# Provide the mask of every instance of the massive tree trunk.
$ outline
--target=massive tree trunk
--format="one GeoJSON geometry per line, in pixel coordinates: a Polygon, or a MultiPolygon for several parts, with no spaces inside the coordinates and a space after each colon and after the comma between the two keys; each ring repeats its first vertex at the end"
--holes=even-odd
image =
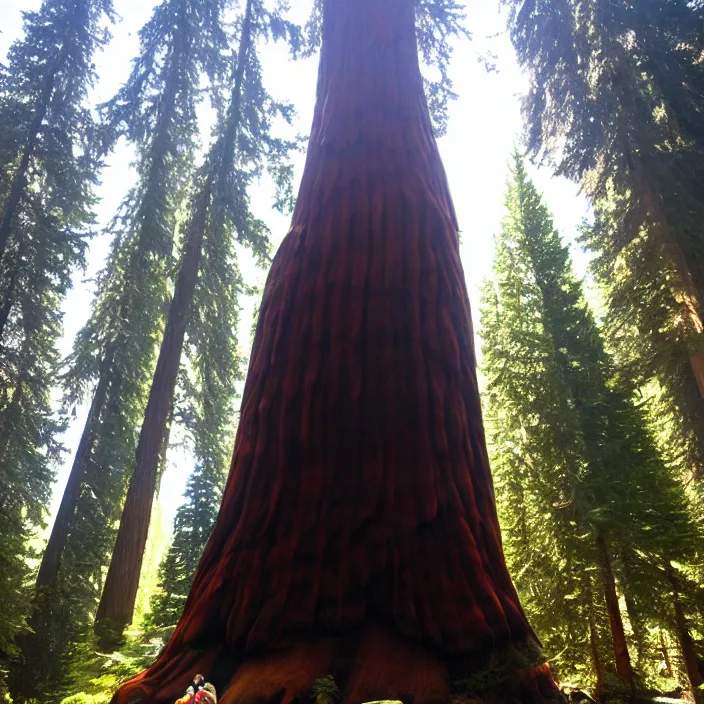
{"type": "Polygon", "coordinates": [[[201,671],[220,689],[221,703],[289,701],[308,692],[316,678],[332,672],[349,703],[387,698],[422,703],[450,702],[452,688],[481,694],[489,682],[498,685],[501,697],[540,702],[557,694],[540,654],[505,566],[482,427],[468,299],[458,252],[458,231],[442,165],[432,133],[417,58],[413,0],[326,0],[317,103],[307,160],[291,229],[273,262],[263,298],[245,391],[232,466],[220,514],[195,576],[184,613],[173,638],[154,666],[122,687],[113,702],[171,702],[195,672],[201,671]]]}
{"type": "Polygon", "coordinates": [[[208,221],[218,220],[217,212],[208,219],[208,212],[220,205],[228,171],[234,167],[235,144],[240,120],[240,104],[252,23],[252,0],[247,3],[238,55],[235,79],[223,143],[216,146],[224,153],[212,162],[218,165],[218,173],[207,175],[197,196],[194,211],[188,226],[182,262],[178,274],[137,447],[135,468],[131,477],[116,542],[96,618],[96,624],[106,637],[117,635],[132,621],[157,480],[160,454],[171,408],[179,369],[188,318],[195,293],[205,231],[208,221]]]}
{"type": "Polygon", "coordinates": [[[600,534],[597,539],[600,561],[600,568],[605,598],[611,631],[617,674],[629,688],[631,692],[635,690],[634,676],[626,639],[624,626],[619,604],[613,572],[610,553],[605,537],[600,534]]]}

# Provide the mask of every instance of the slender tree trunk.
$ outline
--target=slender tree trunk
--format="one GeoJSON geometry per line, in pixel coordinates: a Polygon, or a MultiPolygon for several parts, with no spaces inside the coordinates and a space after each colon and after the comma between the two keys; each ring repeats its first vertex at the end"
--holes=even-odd
{"type": "Polygon", "coordinates": [[[628,618],[633,632],[637,656],[636,667],[638,671],[645,661],[646,628],[640,617],[636,606],[631,596],[630,581],[632,570],[630,560],[626,554],[622,554],[622,559],[625,577],[624,592],[624,596],[628,618]]]}
{"type": "Polygon", "coordinates": [[[704,682],[699,666],[697,655],[693,640],[689,631],[679,598],[675,597],[674,602],[677,632],[688,679],[693,691],[704,682]]]}
{"type": "Polygon", "coordinates": [[[109,369],[112,361],[111,356],[107,355],[102,365],[98,382],[94,392],[90,408],[62,498],[40,566],[36,582],[36,592],[56,583],[59,571],[61,558],[64,552],[77,502],[80,496],[81,487],[85,474],[86,465],[94,440],[95,425],[103,408],[109,385],[109,369]]]}
{"type": "MultiPolygon", "coordinates": [[[[55,583],[58,573],[62,554],[65,548],[85,472],[85,464],[95,440],[95,423],[103,411],[110,383],[113,360],[113,351],[108,348],[105,352],[100,367],[99,377],[89,412],[74,460],[69,478],[41,564],[36,583],[37,589],[55,583]]],[[[182,46],[182,40],[177,42],[171,60],[168,84],[164,104],[156,130],[152,151],[152,161],[150,166],[148,191],[153,197],[153,184],[158,181],[160,173],[164,166],[164,155],[168,138],[168,131],[176,99],[176,84],[179,68],[179,53],[177,49],[182,46]]],[[[143,242],[151,229],[145,225],[141,231],[139,252],[147,246],[143,242]]],[[[141,259],[139,255],[134,257],[134,266],[141,266],[141,259]]],[[[184,33],[181,26],[180,37],[184,33]]]]}
{"type": "MultiPolygon", "coordinates": [[[[153,203],[161,202],[165,195],[161,186],[163,172],[166,166],[166,156],[170,149],[172,140],[170,130],[174,120],[174,111],[179,90],[182,61],[186,48],[187,17],[185,3],[181,1],[177,22],[177,29],[171,54],[161,110],[154,132],[154,136],[149,154],[151,160],[144,194],[141,201],[137,221],[141,223],[138,247],[139,252],[155,248],[150,242],[150,237],[161,224],[154,222],[164,213],[158,208],[152,207],[153,203]],[[144,215],[145,211],[152,214],[151,219],[144,215]]],[[[170,257],[172,248],[170,244],[168,249],[153,251],[156,256],[170,257]]],[[[141,261],[137,258],[134,265],[141,266],[141,261]]]]}
{"type": "Polygon", "coordinates": [[[2,343],[5,327],[9,318],[14,302],[14,292],[18,275],[18,263],[13,268],[0,305],[0,344],[2,343]]]}
{"type": "MultiPolygon", "coordinates": [[[[20,378],[17,382],[10,402],[6,409],[3,409],[5,417],[10,418],[19,408],[23,395],[24,380],[20,378]]],[[[3,424],[0,428],[0,461],[1,463],[9,445],[11,435],[10,428],[3,424]]],[[[6,487],[3,486],[0,490],[0,496],[4,496],[6,487]]]]}
{"type": "Polygon", "coordinates": [[[645,630],[637,612],[635,605],[627,590],[625,590],[624,595],[628,619],[632,628],[636,651],[636,658],[635,669],[638,670],[643,664],[645,656],[645,630]]]}
{"type": "Polygon", "coordinates": [[[668,678],[674,676],[674,672],[669,652],[669,649],[665,640],[665,635],[664,631],[660,628],[659,634],[659,638],[660,646],[664,661],[665,665],[665,674],[668,678]]]}
{"type": "MultiPolygon", "coordinates": [[[[664,248],[666,257],[677,273],[679,291],[675,292],[675,298],[683,308],[683,318],[700,337],[704,340],[704,292],[696,285],[694,276],[686,256],[671,230],[666,212],[660,198],[643,166],[641,159],[631,154],[630,159],[638,185],[647,208],[659,229],[659,238],[664,248]]],[[[704,354],[691,354],[689,359],[694,381],[698,390],[700,404],[704,404],[704,354]]],[[[699,434],[704,438],[704,427],[699,434]]]]}
{"type": "Polygon", "coordinates": [[[171,432],[173,425],[173,421],[174,407],[172,403],[166,424],[162,444],[159,455],[158,465],[157,480],[155,488],[155,495],[159,495],[161,483],[166,467],[171,432]]]}
{"type": "Polygon", "coordinates": [[[18,247],[15,255],[16,259],[12,264],[10,268],[10,276],[1,299],[0,308],[0,344],[1,346],[5,328],[16,300],[15,295],[21,268],[23,260],[27,252],[27,242],[23,238],[18,247]]]}
{"type": "Polygon", "coordinates": [[[596,680],[595,687],[595,694],[594,698],[599,702],[602,698],[604,677],[603,668],[599,651],[598,642],[598,637],[593,612],[593,606],[590,598],[589,613],[589,636],[593,670],[594,670],[596,680]]]}
{"type": "Polygon", "coordinates": [[[690,358],[690,364],[701,396],[704,401],[704,355],[692,355],[690,358]]]}
{"type": "Polygon", "coordinates": [[[699,666],[696,649],[688,627],[686,618],[683,610],[679,593],[679,587],[674,574],[670,568],[668,572],[668,578],[672,587],[675,618],[675,624],[683,661],[690,687],[697,703],[698,704],[702,701],[701,693],[697,692],[697,688],[704,683],[704,678],[699,666]]]}
{"type": "MultiPolygon", "coordinates": [[[[228,171],[233,168],[235,141],[240,119],[240,106],[244,75],[252,29],[252,0],[247,3],[238,55],[235,80],[224,141],[219,147],[222,151],[217,174],[206,176],[188,227],[182,262],[177,279],[136,452],[136,464],[129,486],[115,546],[96,617],[96,625],[108,638],[117,635],[132,621],[157,480],[160,451],[173,398],[182,352],[188,318],[194,297],[211,199],[215,200],[212,210],[218,209],[228,171]]],[[[212,219],[217,222],[218,214],[214,212],[212,219]]]]}
{"type": "Polygon", "coordinates": [[[597,540],[600,562],[600,568],[611,632],[617,673],[631,691],[635,690],[634,676],[627,644],[612,567],[611,558],[605,537],[600,533],[597,540]]]}

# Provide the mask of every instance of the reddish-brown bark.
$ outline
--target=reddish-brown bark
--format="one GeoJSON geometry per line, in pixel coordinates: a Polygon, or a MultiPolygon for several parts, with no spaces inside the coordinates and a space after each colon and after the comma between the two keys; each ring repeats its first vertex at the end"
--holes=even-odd
{"type": "MultiPolygon", "coordinates": [[[[275,258],[265,290],[243,402],[233,462],[219,518],[198,569],[182,619],[167,648],[152,668],[123,686],[113,702],[171,702],[198,670],[219,684],[222,704],[292,701],[308,692],[316,677],[332,672],[349,703],[389,697],[411,702],[449,702],[451,686],[493,663],[495,680],[518,667],[509,655],[533,651],[535,642],[504,563],[480,413],[469,306],[458,250],[457,227],[446,180],[432,133],[417,60],[413,0],[326,0],[318,96],[307,161],[291,229],[275,258]]],[[[522,659],[520,671],[501,684],[507,698],[539,702],[556,695],[548,667],[530,668],[531,659],[522,659]]]]}
{"type": "Polygon", "coordinates": [[[678,583],[673,571],[668,569],[668,575],[673,591],[673,597],[675,616],[675,624],[683,661],[687,677],[696,702],[700,701],[701,695],[697,690],[704,682],[704,677],[700,668],[694,641],[690,633],[685,614],[681,603],[678,583]]]}
{"type": "Polygon", "coordinates": [[[704,398],[704,355],[692,355],[690,358],[690,362],[695,379],[701,396],[704,398]]]}
{"type": "Polygon", "coordinates": [[[631,690],[635,690],[634,676],[626,639],[624,626],[619,603],[608,544],[604,536],[600,534],[597,539],[597,543],[601,565],[601,574],[611,633],[617,674],[631,690]]]}
{"type": "Polygon", "coordinates": [[[143,556],[146,546],[161,453],[173,400],[189,316],[193,303],[199,272],[207,220],[214,189],[215,199],[222,198],[228,169],[233,168],[241,111],[240,107],[247,54],[251,37],[252,4],[247,2],[237,61],[234,85],[228,114],[225,138],[218,146],[226,154],[218,162],[217,173],[208,175],[196,197],[195,207],[187,228],[184,253],[178,274],[137,446],[135,468],[131,477],[114,549],[96,617],[96,628],[108,642],[122,631],[132,621],[139,584],[143,556]]]}

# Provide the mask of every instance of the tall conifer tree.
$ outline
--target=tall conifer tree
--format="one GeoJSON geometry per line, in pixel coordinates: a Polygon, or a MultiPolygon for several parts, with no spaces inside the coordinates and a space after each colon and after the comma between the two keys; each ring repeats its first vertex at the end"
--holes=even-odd
{"type": "Polygon", "coordinates": [[[94,53],[103,47],[108,37],[106,26],[113,14],[111,0],[45,0],[36,12],[24,12],[24,35],[10,47],[7,64],[0,73],[0,312],[0,592],[4,617],[0,630],[0,652],[13,653],[13,636],[25,627],[31,576],[26,559],[31,555],[27,541],[44,525],[59,448],[56,437],[62,425],[52,412],[49,393],[57,377],[58,361],[56,346],[62,327],[61,305],[73,271],[84,263],[84,255],[93,220],[94,191],[99,163],[93,139],[96,129],[86,98],[95,80],[94,53]]]}
{"type": "Polygon", "coordinates": [[[180,264],[136,454],[135,470],[132,475],[115,548],[97,616],[100,630],[123,629],[132,619],[157,476],[158,453],[174,394],[186,335],[199,398],[195,399],[199,425],[196,451],[202,479],[223,473],[236,379],[241,376],[236,337],[239,299],[243,286],[238,272],[235,241],[250,247],[262,262],[268,258],[268,230],[250,211],[248,188],[267,164],[279,178],[279,186],[287,191],[289,170],[282,161],[294,144],[272,137],[271,124],[277,114],[290,119],[291,109],[272,100],[263,87],[257,52],[259,42],[270,37],[287,39],[296,50],[300,42],[299,30],[255,0],[248,1],[241,10],[237,55],[232,73],[230,102],[215,130],[213,145],[195,179],[180,264]]]}
{"type": "Polygon", "coordinates": [[[604,0],[505,0],[511,8],[511,34],[520,60],[531,76],[531,87],[525,105],[530,153],[552,157],[557,172],[581,182],[598,207],[598,227],[591,231],[589,242],[598,255],[597,267],[609,285],[609,303],[616,330],[624,320],[636,334],[622,340],[644,361],[644,370],[660,383],[678,424],[677,443],[686,450],[687,460],[695,476],[704,476],[704,237],[700,224],[704,216],[704,82],[702,4],[685,0],[651,0],[647,3],[604,0]]]}
{"type": "Polygon", "coordinates": [[[126,197],[111,226],[113,241],[106,265],[97,280],[97,292],[90,319],[77,338],[64,379],[68,405],[76,404],[91,392],[91,406],[37,578],[33,633],[23,638],[23,658],[34,663],[33,669],[18,667],[17,693],[58,697],[67,667],[65,660],[87,638],[103,582],[102,571],[109,560],[135,442],[169,293],[168,276],[179,209],[185,196],[197,144],[196,106],[202,98],[201,77],[206,72],[213,83],[219,81],[228,40],[223,27],[224,0],[163,0],[140,33],[141,47],[126,84],[105,107],[107,147],[121,134],[137,147],[137,183],[126,197]]]}
{"type": "Polygon", "coordinates": [[[623,375],[617,375],[577,281],[572,274],[568,254],[522,164],[516,156],[507,197],[507,213],[497,245],[493,282],[486,286],[483,304],[482,331],[488,386],[488,425],[500,506],[505,520],[507,553],[530,613],[552,652],[560,652],[571,676],[579,675],[579,663],[590,663],[596,691],[604,689],[610,663],[629,690],[636,684],[615,584],[629,584],[628,576],[648,584],[650,602],[638,601],[632,620],[672,624],[652,597],[653,592],[668,600],[670,614],[674,614],[678,604],[666,579],[673,563],[695,562],[702,543],[691,521],[684,493],[657,451],[642,411],[634,405],[634,384],[623,375]],[[546,590],[554,599],[544,601],[546,590]],[[557,614],[554,604],[564,604],[557,614]]]}

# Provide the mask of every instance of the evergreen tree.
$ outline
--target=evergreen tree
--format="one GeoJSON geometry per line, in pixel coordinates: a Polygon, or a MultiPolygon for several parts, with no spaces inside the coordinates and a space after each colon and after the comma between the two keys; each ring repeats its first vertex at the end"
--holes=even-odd
{"type": "Polygon", "coordinates": [[[84,254],[93,220],[94,190],[99,162],[92,142],[96,127],[85,99],[95,80],[93,56],[107,42],[106,22],[112,19],[111,0],[45,0],[37,12],[24,12],[23,37],[14,42],[0,76],[0,546],[0,605],[6,617],[0,627],[0,651],[6,656],[14,652],[14,635],[25,627],[32,578],[27,559],[33,555],[28,543],[43,526],[60,448],[56,437],[63,424],[51,410],[50,391],[56,380],[58,362],[56,344],[62,329],[61,305],[73,271],[84,263],[84,254]]]}
{"type": "Polygon", "coordinates": [[[268,230],[250,211],[248,189],[267,164],[278,178],[281,189],[289,190],[290,171],[283,161],[294,144],[271,136],[271,123],[278,115],[290,120],[291,109],[272,100],[263,87],[257,51],[260,40],[284,38],[297,50],[300,41],[298,28],[285,21],[279,14],[267,11],[261,2],[247,2],[240,20],[238,52],[232,74],[230,103],[215,131],[212,147],[195,179],[181,261],[137,449],[135,465],[96,621],[108,637],[115,627],[120,632],[132,619],[157,476],[158,451],[173,398],[186,334],[198,392],[195,402],[200,426],[197,430],[196,453],[202,478],[222,476],[229,447],[227,441],[236,382],[241,376],[241,361],[237,352],[237,317],[242,284],[237,267],[235,241],[250,247],[263,263],[268,257],[268,230]]]}
{"type": "Polygon", "coordinates": [[[659,427],[662,445],[673,465],[677,466],[682,480],[689,488],[695,507],[693,518],[703,520],[704,486],[700,480],[704,474],[704,407],[698,387],[691,383],[691,339],[682,328],[683,313],[680,298],[673,297],[671,282],[677,278],[677,273],[662,256],[659,245],[643,233],[616,254],[604,248],[603,244],[613,237],[618,223],[611,217],[613,207],[609,201],[599,203],[595,211],[595,222],[583,228],[582,241],[594,251],[601,252],[592,262],[591,268],[608,304],[605,328],[620,365],[629,367],[632,377],[647,393],[653,405],[652,414],[659,427]]]}
{"type": "MultiPolygon", "coordinates": [[[[597,692],[608,686],[611,665],[629,690],[636,685],[616,585],[628,585],[633,621],[673,627],[655,594],[668,601],[670,614],[678,607],[666,575],[677,570],[672,564],[696,564],[701,546],[683,490],[658,453],[644,414],[635,404],[633,380],[616,371],[571,269],[568,252],[517,156],[507,196],[507,214],[497,244],[493,282],[484,288],[482,326],[485,366],[488,379],[487,422],[508,557],[529,614],[565,674],[584,677],[584,663],[591,663],[590,676],[597,692]],[[647,601],[636,595],[651,592],[647,601]]],[[[697,686],[696,673],[690,673],[693,686],[697,686]]]]}
{"type": "Polygon", "coordinates": [[[109,560],[139,425],[169,293],[168,276],[178,215],[187,187],[197,143],[196,106],[202,97],[201,76],[205,71],[213,83],[219,81],[228,40],[223,27],[224,0],[164,0],[140,32],[141,48],[127,83],[104,108],[106,119],[106,149],[122,134],[137,147],[137,184],[127,195],[109,230],[114,237],[108,260],[97,281],[97,292],[91,317],[78,336],[64,378],[68,406],[76,404],[92,389],[91,407],[39,571],[32,633],[22,639],[24,662],[33,662],[33,668],[16,665],[15,696],[43,696],[47,702],[61,697],[63,677],[71,670],[66,661],[76,657],[80,643],[86,643],[103,582],[102,570],[109,560]]]}
{"type": "Polygon", "coordinates": [[[704,456],[704,239],[700,225],[704,212],[704,123],[703,11],[702,4],[680,0],[654,0],[634,3],[621,0],[506,0],[511,9],[511,33],[520,61],[531,75],[531,87],[525,106],[531,154],[551,156],[558,172],[581,182],[601,214],[588,242],[598,255],[597,267],[609,286],[609,304],[615,330],[624,319],[638,332],[626,343],[645,361],[644,370],[655,375],[679,420],[676,443],[685,447],[691,471],[701,477],[704,456]]]}

